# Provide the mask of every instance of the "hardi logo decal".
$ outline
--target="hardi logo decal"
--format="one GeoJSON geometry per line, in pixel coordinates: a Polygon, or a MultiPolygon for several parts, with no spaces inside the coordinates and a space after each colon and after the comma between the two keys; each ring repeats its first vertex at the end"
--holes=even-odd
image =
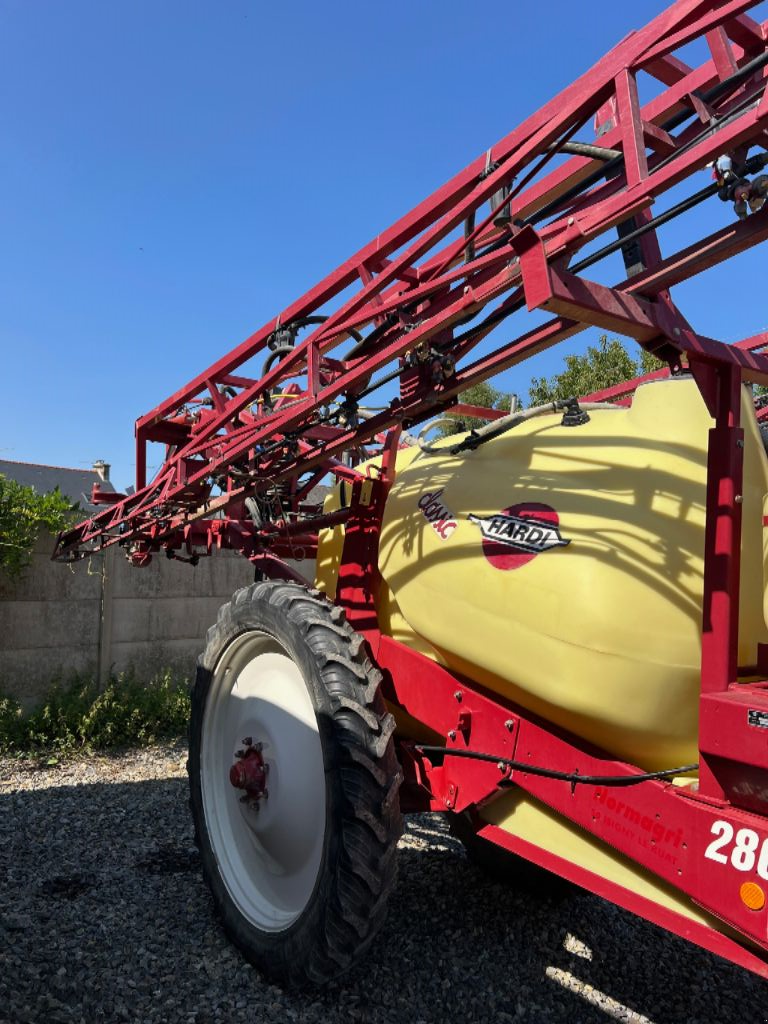
{"type": "Polygon", "coordinates": [[[470,514],[468,520],[481,528],[483,552],[490,563],[499,569],[514,569],[526,564],[539,554],[554,548],[568,545],[570,540],[562,538],[559,531],[559,518],[557,512],[549,506],[534,502],[526,502],[506,508],[499,513],[486,517],[470,514]]]}

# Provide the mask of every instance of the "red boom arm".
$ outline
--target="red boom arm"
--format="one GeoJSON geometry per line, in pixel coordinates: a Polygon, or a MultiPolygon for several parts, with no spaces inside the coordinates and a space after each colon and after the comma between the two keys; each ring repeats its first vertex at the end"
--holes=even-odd
{"type": "Polygon", "coordinates": [[[146,564],[153,550],[205,552],[222,545],[238,548],[256,561],[285,553],[287,542],[310,544],[325,521],[304,501],[311,487],[329,473],[354,480],[359,456],[380,450],[387,429],[419,422],[456,403],[459,392],[595,324],[631,336],[675,366],[688,362],[714,410],[716,388],[712,371],[736,370],[746,379],[768,384],[768,358],[758,354],[768,335],[732,347],[695,334],[671,300],[668,288],[756,244],[768,235],[768,208],[760,211],[768,181],[762,174],[768,124],[766,27],[746,15],[755,0],[679,0],[644,29],[631,34],[576,82],[227,355],[136,422],[137,490],[60,536],[54,556],[68,560],[119,542],[136,564],[146,564]],[[719,192],[743,218],[674,255],[662,257],[655,228],[719,192]],[[657,197],[724,155],[718,181],[654,218],[651,211],[657,197]],[[544,325],[496,344],[489,353],[472,360],[473,349],[526,305],[554,314],[544,325]],[[619,248],[624,256],[627,278],[611,288],[591,282],[582,272],[619,248]],[[711,56],[698,67],[687,65],[675,52],[695,39],[704,39],[711,56]],[[146,481],[147,442],[166,445],[165,461],[150,483],[146,481]],[[365,413],[367,396],[394,379],[400,391],[392,400],[379,396],[375,413],[365,413]],[[643,105],[637,90],[641,70],[664,87],[643,105]],[[580,250],[616,228],[619,234],[585,259],[576,259],[580,250]],[[595,122],[598,142],[582,142],[579,135],[595,122]]]}

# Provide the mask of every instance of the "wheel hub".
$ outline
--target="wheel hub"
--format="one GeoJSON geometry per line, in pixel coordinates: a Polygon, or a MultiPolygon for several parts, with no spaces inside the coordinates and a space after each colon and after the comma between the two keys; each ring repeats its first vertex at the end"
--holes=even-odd
{"type": "Polygon", "coordinates": [[[247,802],[253,809],[258,810],[260,801],[268,798],[268,791],[266,787],[266,781],[269,767],[264,761],[262,754],[262,743],[253,743],[252,737],[243,740],[243,748],[236,751],[235,760],[229,770],[229,781],[234,788],[245,791],[240,802],[247,802]]]}

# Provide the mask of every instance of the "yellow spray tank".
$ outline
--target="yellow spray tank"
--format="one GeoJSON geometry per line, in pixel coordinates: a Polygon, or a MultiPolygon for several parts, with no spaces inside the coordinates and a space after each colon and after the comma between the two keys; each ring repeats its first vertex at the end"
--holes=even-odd
{"type": "MultiPolygon", "coordinates": [[[[454,437],[430,454],[413,447],[398,454],[396,478],[386,504],[380,547],[379,623],[382,631],[610,753],[652,771],[698,760],[697,744],[707,444],[712,422],[693,379],[682,377],[641,385],[630,408],[593,410],[584,425],[564,426],[562,412],[530,419],[473,450],[451,455],[454,437]]],[[[762,503],[768,488],[768,463],[747,388],[742,403],[745,444],[739,665],[755,665],[758,643],[768,641],[763,608],[762,503]]],[[[318,585],[333,594],[343,529],[322,534],[318,555],[318,585]]]]}

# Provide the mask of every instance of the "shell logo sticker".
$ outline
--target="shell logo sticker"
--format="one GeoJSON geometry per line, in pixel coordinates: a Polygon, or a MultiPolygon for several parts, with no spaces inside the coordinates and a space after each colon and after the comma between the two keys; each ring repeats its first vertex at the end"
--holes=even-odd
{"type": "Polygon", "coordinates": [[[520,568],[542,553],[554,548],[567,546],[571,541],[562,537],[559,530],[559,518],[557,512],[548,505],[534,502],[525,502],[507,508],[498,513],[488,516],[469,515],[468,520],[480,528],[482,535],[482,547],[484,555],[495,568],[505,570],[520,568]]]}

